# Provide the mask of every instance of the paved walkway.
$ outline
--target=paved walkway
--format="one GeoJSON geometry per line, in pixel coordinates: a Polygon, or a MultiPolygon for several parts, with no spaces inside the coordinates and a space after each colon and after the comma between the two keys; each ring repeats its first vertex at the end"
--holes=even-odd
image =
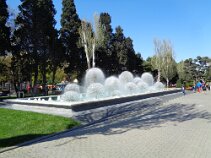
{"type": "Polygon", "coordinates": [[[0,158],[81,158],[160,158],[211,158],[211,92],[207,93],[199,94],[197,93],[171,100],[163,104],[159,99],[155,99],[153,105],[146,102],[139,102],[133,103],[134,105],[129,107],[119,114],[111,115],[103,121],[83,128],[52,137],[37,143],[5,152],[0,154],[0,158]]]}

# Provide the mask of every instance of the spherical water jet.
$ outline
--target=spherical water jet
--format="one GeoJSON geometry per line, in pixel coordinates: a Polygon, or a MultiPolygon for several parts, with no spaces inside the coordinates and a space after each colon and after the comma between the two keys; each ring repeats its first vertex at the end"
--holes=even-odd
{"type": "Polygon", "coordinates": [[[147,84],[149,85],[147,86],[153,86],[154,82],[154,78],[153,78],[152,74],[146,72],[142,74],[141,78],[143,81],[144,82],[147,84]]]}
{"type": "Polygon", "coordinates": [[[108,96],[112,95],[113,91],[121,89],[120,88],[121,84],[118,78],[113,76],[110,77],[105,80],[105,85],[104,83],[105,88],[105,92],[106,91],[108,96]]]}
{"type": "Polygon", "coordinates": [[[80,93],[80,89],[79,85],[75,84],[75,83],[71,84],[66,85],[65,90],[64,88],[64,93],[70,91],[72,91],[80,93]]]}
{"type": "Polygon", "coordinates": [[[93,83],[87,88],[86,97],[89,99],[93,99],[102,98],[104,95],[104,86],[102,84],[98,83],[93,83]]]}
{"type": "Polygon", "coordinates": [[[80,99],[80,93],[73,91],[69,91],[65,92],[65,93],[61,95],[61,100],[64,101],[68,101],[66,102],[71,101],[69,102],[74,101],[79,101],[80,99]]]}
{"type": "Polygon", "coordinates": [[[122,72],[119,76],[119,78],[120,82],[125,83],[132,82],[133,80],[133,74],[132,73],[128,71],[126,71],[122,72]]]}
{"type": "MultiPolygon", "coordinates": [[[[111,97],[118,97],[126,95],[133,95],[139,93],[148,93],[158,91],[160,91],[164,89],[164,85],[160,82],[158,82],[154,83],[154,81],[153,76],[149,73],[143,73],[141,77],[136,77],[134,78],[132,73],[128,71],[125,71],[120,74],[118,78],[114,76],[108,77],[106,80],[102,71],[98,68],[92,68],[87,71],[84,81],[84,86],[80,86],[76,83],[69,84],[65,87],[64,92],[61,96],[57,96],[57,101],[75,102],[80,101],[87,101],[100,98],[111,97]]],[[[40,101],[43,99],[38,98],[34,98],[34,101],[40,101]]],[[[51,97],[46,101],[53,101],[51,97]]]]}
{"type": "Polygon", "coordinates": [[[153,87],[157,90],[162,90],[166,87],[165,86],[164,84],[160,82],[156,82],[153,87]]]}
{"type": "Polygon", "coordinates": [[[128,94],[134,94],[138,92],[138,89],[135,83],[131,82],[127,82],[129,83],[126,83],[125,88],[125,93],[128,94]]]}
{"type": "Polygon", "coordinates": [[[121,94],[123,93],[119,90],[115,90],[111,92],[110,91],[110,96],[114,97],[119,96],[123,95],[121,94]]]}
{"type": "Polygon", "coordinates": [[[148,88],[149,87],[147,83],[143,82],[139,82],[137,85],[139,92],[142,93],[146,92],[148,88]]]}
{"type": "Polygon", "coordinates": [[[133,80],[133,81],[136,85],[140,82],[144,82],[143,81],[140,77],[135,77],[133,80]]]}
{"type": "Polygon", "coordinates": [[[85,86],[87,87],[93,83],[99,83],[103,84],[105,79],[104,73],[103,73],[101,69],[97,68],[92,68],[88,70],[85,76],[85,86]]]}

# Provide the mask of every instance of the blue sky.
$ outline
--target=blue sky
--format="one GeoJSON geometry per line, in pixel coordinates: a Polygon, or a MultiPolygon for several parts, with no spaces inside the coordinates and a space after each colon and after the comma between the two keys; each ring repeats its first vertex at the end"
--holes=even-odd
{"type": "MultiPolygon", "coordinates": [[[[211,57],[211,8],[210,10],[211,0],[75,0],[76,8],[80,18],[93,21],[93,14],[95,13],[108,12],[112,18],[112,26],[114,30],[119,25],[123,28],[125,36],[133,38],[134,47],[136,52],[140,52],[144,59],[154,54],[154,50],[153,39],[166,39],[171,41],[174,48],[176,60],[178,61],[189,58],[194,58],[197,56],[207,56],[211,57]]],[[[62,4],[61,5],[62,0],[53,0],[57,12],[56,17],[57,23],[56,27],[60,29],[60,20],[62,4]]],[[[13,9],[18,11],[17,7],[21,2],[18,0],[7,0],[8,5],[13,9]]]]}

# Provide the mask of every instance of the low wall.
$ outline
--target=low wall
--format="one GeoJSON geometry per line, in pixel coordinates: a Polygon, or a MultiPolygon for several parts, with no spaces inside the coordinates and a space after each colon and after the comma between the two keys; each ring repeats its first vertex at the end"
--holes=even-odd
{"type": "Polygon", "coordinates": [[[101,100],[97,100],[85,102],[76,103],[71,105],[71,103],[70,102],[68,106],[68,103],[63,104],[62,101],[59,105],[59,102],[52,103],[44,102],[46,103],[38,102],[28,102],[28,100],[24,99],[10,99],[3,101],[6,102],[8,104],[16,104],[32,106],[37,106],[50,107],[68,109],[72,109],[72,111],[76,112],[88,110],[102,107],[109,106],[117,104],[122,104],[120,103],[128,102],[132,101],[145,99],[153,97],[163,96],[169,94],[177,93],[181,91],[182,90],[175,89],[177,90],[171,90],[167,91],[159,92],[144,94],[136,95],[132,96],[128,96],[124,97],[107,99],[101,100]]]}
{"type": "Polygon", "coordinates": [[[119,104],[126,102],[128,102],[138,100],[146,99],[148,98],[161,96],[169,94],[177,93],[181,91],[182,90],[171,90],[169,91],[165,91],[161,92],[151,93],[139,95],[130,96],[118,98],[108,99],[109,100],[95,101],[85,102],[80,104],[76,104],[71,106],[71,109],[76,112],[81,111],[93,109],[101,107],[108,106],[112,105],[119,104]]]}

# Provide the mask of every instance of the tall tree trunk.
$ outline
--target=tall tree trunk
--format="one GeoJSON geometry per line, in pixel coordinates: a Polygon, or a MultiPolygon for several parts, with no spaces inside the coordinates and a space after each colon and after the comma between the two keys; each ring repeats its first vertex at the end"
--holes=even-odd
{"type": "Polygon", "coordinates": [[[47,95],[48,89],[47,90],[47,85],[46,81],[47,83],[46,76],[46,71],[44,69],[43,76],[43,84],[42,85],[43,95],[47,95]]]}
{"type": "Polygon", "coordinates": [[[83,38],[84,46],[86,55],[87,65],[89,70],[91,67],[90,60],[88,52],[88,47],[86,41],[86,36],[84,31],[83,34],[83,38]]]}
{"type": "Polygon", "coordinates": [[[43,95],[47,95],[47,91],[48,91],[47,87],[46,83],[47,85],[46,72],[46,64],[43,64],[42,71],[42,89],[43,95]]]}
{"type": "Polygon", "coordinates": [[[55,77],[57,69],[57,67],[55,65],[53,68],[52,81],[52,83],[55,84],[55,77]]]}
{"type": "Polygon", "coordinates": [[[95,67],[95,43],[93,43],[92,48],[92,60],[93,58],[92,63],[92,67],[95,67]]]}
{"type": "Polygon", "coordinates": [[[37,87],[38,73],[38,63],[36,63],[35,72],[34,78],[33,89],[33,96],[36,96],[37,94],[37,87]]]}
{"type": "Polygon", "coordinates": [[[157,82],[160,82],[161,74],[161,72],[158,68],[158,73],[157,82]]]}
{"type": "Polygon", "coordinates": [[[91,67],[90,60],[88,54],[89,53],[86,53],[87,65],[89,70],[91,67]]]}
{"type": "Polygon", "coordinates": [[[169,87],[169,79],[167,77],[166,81],[167,83],[167,90],[169,87]]]}

